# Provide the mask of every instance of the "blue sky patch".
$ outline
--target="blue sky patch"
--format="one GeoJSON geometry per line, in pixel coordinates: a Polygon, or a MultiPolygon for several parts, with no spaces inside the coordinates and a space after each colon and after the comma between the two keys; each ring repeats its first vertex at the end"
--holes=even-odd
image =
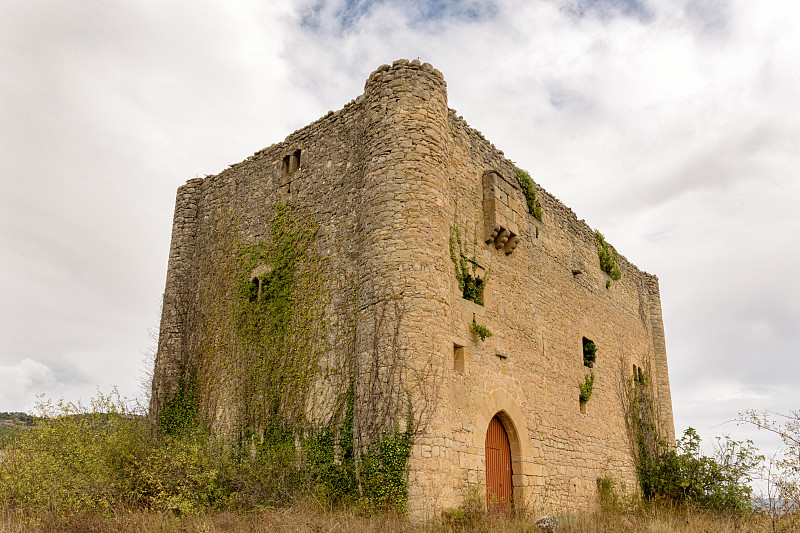
{"type": "Polygon", "coordinates": [[[333,3],[329,0],[319,0],[303,14],[301,24],[305,27],[316,29],[327,26],[322,18],[326,16],[333,16],[332,27],[341,31],[345,31],[354,26],[365,16],[378,6],[390,4],[395,8],[403,12],[411,23],[424,24],[445,20],[479,20],[493,17],[498,11],[497,5],[491,0],[402,0],[398,1],[384,0],[347,0],[340,6],[327,9],[333,3]]]}
{"type": "Polygon", "coordinates": [[[653,13],[646,4],[646,2],[641,0],[567,0],[561,4],[560,9],[562,12],[574,18],[583,18],[587,16],[598,18],[602,20],[607,20],[622,16],[635,18],[643,22],[649,22],[653,17],[653,13]]]}

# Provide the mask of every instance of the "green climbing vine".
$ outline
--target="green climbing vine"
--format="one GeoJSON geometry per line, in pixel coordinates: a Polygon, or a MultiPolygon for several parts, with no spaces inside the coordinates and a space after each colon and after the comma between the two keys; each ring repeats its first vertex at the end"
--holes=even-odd
{"type": "Polygon", "coordinates": [[[479,305],[484,305],[484,291],[487,280],[486,276],[478,277],[478,269],[483,269],[476,259],[477,241],[477,230],[474,230],[473,248],[471,254],[466,243],[467,231],[465,227],[463,239],[458,227],[454,221],[450,228],[449,248],[451,260],[454,265],[456,278],[463,298],[474,302],[479,305]]]}
{"type": "MultiPolygon", "coordinates": [[[[543,214],[541,205],[536,196],[536,190],[529,173],[523,169],[517,168],[516,171],[516,178],[522,189],[530,213],[537,221],[542,221],[542,216],[543,214]]],[[[537,229],[537,237],[538,235],[538,227],[537,229]]]]}
{"type": "MultiPolygon", "coordinates": [[[[403,374],[403,354],[399,337],[403,301],[372,294],[373,326],[363,332],[372,352],[369,358],[357,358],[356,329],[366,324],[357,311],[362,304],[356,281],[333,271],[314,246],[319,226],[307,212],[289,205],[275,205],[263,238],[245,239],[235,213],[221,211],[212,231],[197,246],[204,252],[194,278],[188,283],[197,293],[186,316],[187,354],[175,394],[162,402],[157,420],[164,434],[175,435],[192,426],[213,435],[221,412],[232,424],[221,424],[235,463],[243,466],[241,485],[230,493],[276,504],[291,500],[298,491],[312,491],[333,504],[349,502],[404,510],[407,497],[406,471],[413,438],[428,408],[423,400],[417,412],[412,412],[408,384],[415,382],[403,374]],[[341,320],[332,323],[325,312],[334,305],[341,320]],[[328,294],[343,294],[342,301],[332,302],[328,294]],[[339,284],[337,292],[329,289],[333,283],[339,284]]],[[[436,397],[428,391],[420,391],[416,398],[436,397]]]]}
{"type": "Polygon", "coordinates": [[[352,386],[347,392],[343,416],[339,425],[333,424],[310,433],[304,440],[302,446],[303,461],[316,483],[320,495],[333,504],[355,503],[360,502],[380,509],[394,507],[404,512],[408,494],[406,471],[412,443],[413,431],[410,403],[405,429],[394,434],[384,431],[379,440],[368,445],[358,457],[354,440],[354,407],[355,395],[352,386]]]}
{"type": "Polygon", "coordinates": [[[319,375],[319,361],[325,347],[322,341],[327,330],[324,313],[326,299],[323,287],[325,264],[312,247],[319,226],[308,215],[283,205],[277,205],[275,214],[269,221],[269,239],[251,244],[237,242],[235,248],[235,296],[231,308],[239,352],[244,358],[243,398],[250,430],[255,430],[260,441],[265,432],[275,433],[280,428],[291,428],[295,434],[306,426],[305,413],[309,389],[319,375]]]}
{"type": "MultiPolygon", "coordinates": [[[[621,279],[621,272],[617,264],[618,254],[614,247],[608,244],[605,240],[604,236],[599,231],[595,231],[595,242],[600,262],[601,269],[609,275],[613,280],[617,280],[621,279]]],[[[607,282],[606,287],[610,288],[610,283],[607,282]]]]}
{"type": "Polygon", "coordinates": [[[174,397],[165,402],[159,414],[158,423],[161,429],[168,435],[177,435],[198,428],[198,412],[197,408],[198,402],[196,386],[197,378],[195,372],[189,372],[187,376],[181,376],[174,397]]]}

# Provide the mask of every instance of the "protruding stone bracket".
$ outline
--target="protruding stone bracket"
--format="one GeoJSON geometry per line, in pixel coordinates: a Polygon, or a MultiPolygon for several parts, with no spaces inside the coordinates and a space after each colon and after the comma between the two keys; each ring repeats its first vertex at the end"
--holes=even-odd
{"type": "Polygon", "coordinates": [[[488,170],[483,173],[482,179],[483,183],[483,202],[485,237],[485,243],[503,251],[506,255],[510,255],[520,242],[519,231],[516,221],[519,217],[519,208],[516,191],[509,183],[505,181],[497,171],[488,170]]]}

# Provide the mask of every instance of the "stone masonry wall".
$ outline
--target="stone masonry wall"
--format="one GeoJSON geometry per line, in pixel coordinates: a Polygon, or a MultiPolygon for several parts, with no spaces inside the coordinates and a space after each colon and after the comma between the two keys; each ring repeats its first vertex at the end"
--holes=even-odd
{"type": "Polygon", "coordinates": [[[420,500],[433,509],[457,505],[466,487],[483,484],[485,477],[483,440],[491,417],[499,412],[511,439],[515,498],[538,506],[583,507],[595,501],[595,479],[607,473],[635,488],[635,474],[618,393],[622,378],[628,379],[633,365],[653,369],[657,383],[657,402],[667,440],[674,437],[657,279],[619,257],[622,279],[605,288],[609,276],[601,271],[592,229],[538,185],[536,194],[544,209],[542,223],[531,217],[515,177],[515,166],[478,133],[450,111],[450,198],[447,218],[477,237],[476,260],[489,274],[484,307],[462,299],[445,248],[439,254],[450,268],[451,286],[447,327],[441,329],[443,353],[463,346],[466,360],[460,371],[451,364],[441,391],[438,419],[442,423],[420,447],[413,487],[420,500]],[[592,339],[599,346],[593,395],[582,411],[578,398],[578,385],[585,377],[582,353],[582,337],[592,339]],[[483,242],[493,222],[508,228],[521,239],[512,251],[483,242]],[[488,327],[494,335],[482,342],[469,329],[473,320],[488,327]],[[492,201],[501,205],[487,210],[487,170],[497,190],[492,201]],[[494,219],[487,220],[491,209],[499,209],[494,219]],[[435,435],[448,435],[441,443],[435,435]]]}
{"type": "MultiPolygon", "coordinates": [[[[444,507],[456,507],[473,487],[485,491],[484,443],[490,419],[498,413],[511,441],[515,501],[547,508],[579,508],[594,504],[596,477],[609,474],[635,488],[635,474],[618,394],[621,380],[629,378],[632,365],[652,369],[661,426],[670,440],[674,434],[658,280],[619,256],[622,278],[606,288],[607,275],[601,271],[592,229],[559,201],[535,185],[545,215],[540,223],[530,215],[515,176],[515,165],[447,106],[445,78],[428,64],[400,60],[372,72],[360,97],[217,175],[191,180],[178,190],[150,414],[175,394],[178,377],[188,358],[185,339],[193,311],[201,304],[193,285],[201,260],[213,241],[215,220],[228,209],[234,211],[246,241],[255,241],[268,235],[267,223],[279,201],[305,208],[321,226],[316,245],[334,272],[345,273],[357,288],[359,318],[356,351],[361,360],[389,355],[370,352],[376,306],[396,298],[404,304],[399,336],[407,367],[416,371],[429,370],[430,383],[414,388],[413,405],[432,410],[421,433],[416,438],[409,467],[409,508],[416,517],[432,516],[444,507]],[[483,307],[461,298],[448,245],[453,221],[471,244],[477,238],[476,259],[489,275],[483,307]],[[598,345],[593,396],[582,410],[578,400],[578,385],[585,377],[582,354],[583,336],[598,345]],[[473,321],[488,327],[494,335],[482,342],[469,328],[473,321]],[[508,232],[501,246],[487,240],[496,224],[508,232]]],[[[206,408],[218,431],[234,423],[239,409],[232,393],[206,408]]],[[[349,310],[346,284],[331,285],[328,315],[333,323],[344,321],[349,310]]]]}

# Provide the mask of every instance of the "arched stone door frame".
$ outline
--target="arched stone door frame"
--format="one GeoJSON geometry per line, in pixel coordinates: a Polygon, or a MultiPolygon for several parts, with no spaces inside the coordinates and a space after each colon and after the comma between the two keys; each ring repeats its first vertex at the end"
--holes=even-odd
{"type": "Polygon", "coordinates": [[[514,502],[513,485],[513,471],[508,433],[500,416],[495,415],[490,422],[485,441],[485,473],[487,506],[490,511],[511,511],[514,502]]]}
{"type": "Polygon", "coordinates": [[[487,431],[491,420],[496,414],[502,423],[508,437],[510,446],[513,475],[512,479],[513,489],[513,497],[515,502],[523,502],[526,494],[530,476],[533,472],[533,450],[527,428],[527,422],[522,410],[510,394],[503,389],[497,389],[485,397],[474,420],[473,447],[481,451],[481,460],[483,464],[485,479],[485,447],[487,431]]]}

